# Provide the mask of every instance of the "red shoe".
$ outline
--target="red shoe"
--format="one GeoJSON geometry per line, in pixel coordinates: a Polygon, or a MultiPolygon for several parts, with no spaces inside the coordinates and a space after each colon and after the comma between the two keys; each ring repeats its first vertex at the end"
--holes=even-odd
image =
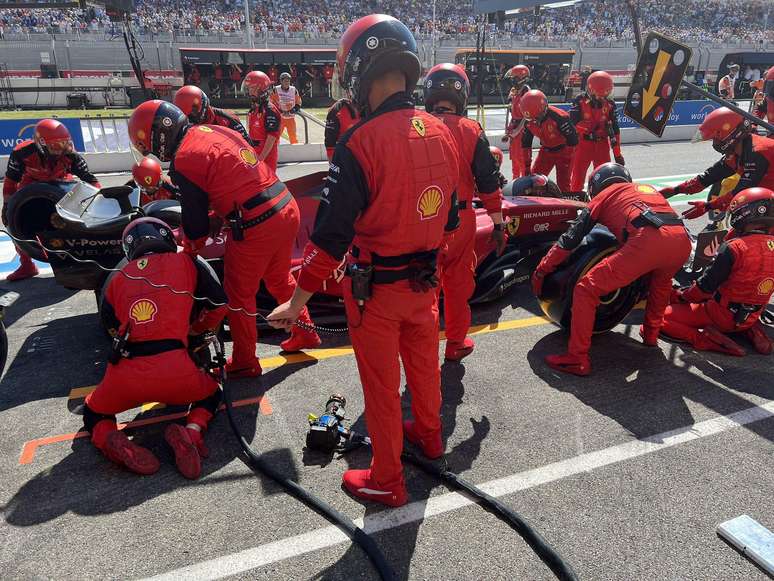
{"type": "Polygon", "coordinates": [[[393,507],[398,507],[404,505],[408,501],[408,497],[404,482],[402,481],[395,486],[389,487],[381,486],[371,478],[371,469],[366,470],[348,470],[343,474],[342,483],[345,489],[353,495],[361,499],[383,504],[393,507]]]}
{"type": "Polygon", "coordinates": [[[751,327],[743,332],[745,337],[752,342],[755,349],[759,354],[770,355],[774,350],[774,342],[765,332],[762,324],[758,321],[751,327]]]}
{"type": "Polygon", "coordinates": [[[257,358],[252,364],[242,365],[235,365],[231,357],[228,357],[225,369],[228,376],[232,378],[251,378],[260,377],[262,374],[262,368],[257,358]]]}
{"type": "Polygon", "coordinates": [[[433,460],[441,457],[445,452],[440,429],[436,434],[421,439],[416,433],[416,426],[414,421],[404,419],[403,424],[404,435],[411,443],[420,447],[427,458],[433,460]]]}
{"type": "Polygon", "coordinates": [[[297,326],[293,326],[291,332],[291,336],[287,339],[281,342],[280,346],[283,351],[289,353],[299,352],[306,349],[312,349],[321,346],[321,340],[316,332],[301,328],[297,326]]]}
{"type": "Polygon", "coordinates": [[[174,451],[176,466],[181,474],[186,478],[193,480],[199,478],[201,471],[201,459],[196,446],[191,439],[190,434],[191,430],[185,428],[179,424],[170,424],[166,429],[164,435],[166,441],[174,451]]]}
{"type": "Polygon", "coordinates": [[[741,357],[746,355],[745,350],[732,339],[714,327],[708,327],[699,331],[697,338],[693,346],[697,349],[718,352],[734,356],[741,357]]]}
{"type": "Polygon", "coordinates": [[[579,376],[588,376],[591,372],[591,365],[588,356],[577,356],[569,353],[563,354],[551,355],[545,356],[545,361],[549,367],[558,371],[579,376]]]}
{"type": "Polygon", "coordinates": [[[21,262],[19,267],[13,272],[6,276],[6,280],[10,282],[18,281],[33,277],[39,274],[37,267],[31,258],[25,255],[20,255],[21,262]]]}
{"type": "Polygon", "coordinates": [[[204,434],[200,431],[186,427],[186,429],[192,442],[196,447],[199,454],[200,458],[209,458],[209,450],[204,440],[204,434]]]}
{"type": "Polygon", "coordinates": [[[106,457],[117,464],[121,465],[133,472],[143,475],[151,475],[158,471],[160,465],[158,460],[153,453],[149,450],[132,442],[124,433],[116,430],[108,434],[105,441],[105,445],[102,451],[106,457]]]}
{"type": "Polygon", "coordinates": [[[447,341],[445,351],[445,360],[458,362],[472,353],[475,347],[475,344],[472,338],[466,337],[462,342],[454,341],[447,341]]]}
{"type": "Polygon", "coordinates": [[[660,333],[660,328],[647,327],[644,325],[640,325],[639,333],[643,341],[643,344],[647,346],[657,346],[660,333]]]}

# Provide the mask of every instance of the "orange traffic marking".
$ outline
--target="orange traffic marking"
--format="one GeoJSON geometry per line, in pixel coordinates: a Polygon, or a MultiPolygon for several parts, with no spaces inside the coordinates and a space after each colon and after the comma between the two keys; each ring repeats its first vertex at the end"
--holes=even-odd
{"type": "MultiPolygon", "coordinates": [[[[89,433],[85,431],[78,431],[80,432],[59,435],[31,440],[24,443],[19,459],[19,464],[30,464],[34,459],[37,449],[42,446],[88,437],[89,433]]],[[[182,418],[186,416],[188,412],[176,412],[178,413],[169,414],[117,424],[119,429],[132,428],[155,424],[182,418]]],[[[264,395],[255,397],[238,400],[233,403],[233,407],[241,407],[257,403],[261,414],[269,416],[272,412],[272,407],[267,397],[264,395]]],[[[220,405],[220,410],[224,409],[224,405],[220,405]]]]}

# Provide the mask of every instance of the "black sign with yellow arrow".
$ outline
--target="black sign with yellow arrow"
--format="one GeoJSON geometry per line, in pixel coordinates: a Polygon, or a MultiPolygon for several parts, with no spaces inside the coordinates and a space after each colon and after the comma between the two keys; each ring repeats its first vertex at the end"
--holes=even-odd
{"type": "Polygon", "coordinates": [[[661,137],[668,120],[679,89],[692,56],[692,50],[688,47],[652,31],[646,38],[637,65],[626,101],[624,111],[628,117],[655,135],[661,137]]]}

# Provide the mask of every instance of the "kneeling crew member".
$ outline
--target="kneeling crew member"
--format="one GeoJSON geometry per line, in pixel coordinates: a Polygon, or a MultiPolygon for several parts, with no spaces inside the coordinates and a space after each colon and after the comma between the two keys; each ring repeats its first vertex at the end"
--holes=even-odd
{"type": "Polygon", "coordinates": [[[556,182],[563,193],[571,191],[571,176],[573,153],[578,141],[578,135],[568,113],[549,105],[545,96],[541,91],[533,90],[528,92],[521,98],[520,105],[521,111],[527,122],[521,141],[524,165],[531,174],[547,175],[556,167],[556,182]],[[540,139],[541,147],[533,166],[532,162],[532,146],[535,135],[540,139]]]}
{"type": "Polygon", "coordinates": [[[497,256],[501,255],[506,244],[503,222],[499,167],[490,150],[488,141],[480,125],[475,121],[464,117],[470,86],[465,70],[457,65],[445,63],[434,66],[425,77],[424,99],[426,110],[434,114],[450,129],[460,156],[460,174],[457,189],[460,226],[438,257],[441,286],[444,296],[444,314],[446,338],[445,359],[458,362],[474,351],[475,343],[471,337],[466,336],[471,320],[471,312],[468,302],[475,288],[476,257],[475,253],[476,215],[473,205],[473,197],[478,194],[493,222],[492,241],[497,246],[497,256]]]}
{"type": "Polygon", "coordinates": [[[151,157],[145,157],[133,165],[132,170],[133,181],[140,188],[141,196],[141,206],[153,201],[158,200],[176,199],[179,195],[179,191],[177,187],[172,184],[170,179],[163,175],[161,165],[158,161],[151,157]]]}
{"type": "Polygon", "coordinates": [[[447,127],[432,115],[415,109],[411,92],[421,73],[415,40],[404,24],[387,15],[369,15],[354,22],[343,35],[338,53],[338,68],[341,87],[351,90],[353,101],[365,117],[337,146],[329,170],[328,191],[320,206],[316,227],[306,248],[298,285],[291,301],[279,306],[269,317],[279,328],[293,322],[305,303],[338,266],[350,246],[348,277],[344,285],[344,297],[352,342],[365,395],[365,415],[372,442],[373,461],[369,470],[348,470],[343,476],[343,485],[353,496],[396,507],[408,502],[401,461],[404,436],[421,447],[426,457],[439,458],[444,452],[440,416],[439,323],[435,271],[436,256],[447,231],[458,222],[455,191],[459,174],[457,147],[447,127]],[[401,423],[401,360],[411,395],[414,420],[401,423]]]}
{"type": "Polygon", "coordinates": [[[596,169],[589,178],[588,191],[591,201],[543,259],[532,277],[533,291],[540,296],[544,277],[555,270],[583,240],[596,224],[604,225],[615,235],[621,245],[618,250],[603,259],[586,273],[577,283],[573,292],[571,331],[567,354],[546,356],[546,362],[553,369],[582,376],[589,375],[591,370],[589,355],[596,311],[602,297],[635,281],[644,275],[650,274],[650,283],[644,324],[640,331],[644,344],[655,347],[663,319],[664,311],[668,304],[674,274],[683,266],[691,251],[690,239],[681,221],[661,194],[650,185],[631,183],[631,176],[624,166],[609,162],[596,169]]]}
{"type": "Polygon", "coordinates": [[[186,85],[176,92],[173,103],[188,116],[190,122],[196,125],[202,124],[226,127],[239,133],[251,144],[250,138],[247,131],[237,115],[233,112],[211,106],[209,98],[199,87],[192,85],[186,85]]]}
{"type": "Polygon", "coordinates": [[[118,273],[108,283],[101,312],[104,324],[114,338],[114,349],[104,377],[96,389],[85,399],[84,424],[94,445],[110,460],[138,474],[152,474],[158,470],[159,462],[151,451],[134,443],[117,427],[115,414],[152,402],[161,402],[170,405],[192,404],[184,424],[170,424],[165,431],[165,438],[175,453],[176,464],[183,477],[197,479],[201,472],[201,458],[207,456],[203,436],[221,401],[220,385],[210,374],[197,367],[187,351],[190,336],[199,335],[217,328],[225,313],[226,296],[216,276],[206,264],[187,254],[178,253],[173,233],[167,224],[155,218],[140,218],[127,225],[122,237],[124,251],[129,262],[120,271],[134,278],[118,273]],[[174,293],[166,288],[156,288],[133,277],[142,277],[157,285],[164,285],[206,299],[197,305],[191,295],[174,293]],[[196,306],[201,313],[194,316],[196,306]]]}
{"type": "Polygon", "coordinates": [[[666,335],[690,342],[696,349],[715,351],[740,356],[745,354],[744,349],[723,333],[741,333],[749,339],[760,354],[772,353],[772,341],[765,332],[759,319],[774,293],[774,237],[769,232],[774,225],[774,192],[764,188],[751,188],[736,194],[730,205],[730,221],[735,234],[720,247],[713,263],[691,287],[678,295],[679,301],[667,309],[662,330],[666,335]]]}
{"type": "MultiPolygon", "coordinates": [[[[256,354],[257,331],[255,317],[248,314],[256,312],[256,296],[262,280],[275,299],[282,304],[294,293],[295,281],[290,273],[291,257],[300,222],[298,206],[287,188],[265,164],[259,162],[253,148],[235,132],[222,127],[204,125],[192,126],[179,108],[165,101],[153,100],[141,104],[133,113],[128,125],[130,140],[143,155],[151,152],[163,161],[170,161],[170,177],[180,190],[183,229],[188,250],[195,253],[203,248],[211,229],[209,211],[213,210],[213,217],[227,222],[230,228],[226,243],[224,261],[224,285],[231,307],[247,310],[228,314],[233,341],[233,354],[227,367],[228,374],[237,377],[256,377],[263,373],[256,354]]],[[[290,338],[280,344],[285,351],[294,351],[319,346],[320,340],[316,333],[294,327],[290,338]]],[[[305,323],[312,323],[305,310],[300,319],[305,323]]]]}

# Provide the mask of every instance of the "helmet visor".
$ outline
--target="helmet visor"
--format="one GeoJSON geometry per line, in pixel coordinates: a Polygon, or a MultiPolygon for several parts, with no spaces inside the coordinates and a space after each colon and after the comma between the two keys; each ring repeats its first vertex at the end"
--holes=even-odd
{"type": "Polygon", "coordinates": [[[49,154],[53,156],[59,156],[74,152],[74,146],[72,140],[68,139],[63,139],[61,140],[51,141],[45,142],[45,146],[49,154]]]}

